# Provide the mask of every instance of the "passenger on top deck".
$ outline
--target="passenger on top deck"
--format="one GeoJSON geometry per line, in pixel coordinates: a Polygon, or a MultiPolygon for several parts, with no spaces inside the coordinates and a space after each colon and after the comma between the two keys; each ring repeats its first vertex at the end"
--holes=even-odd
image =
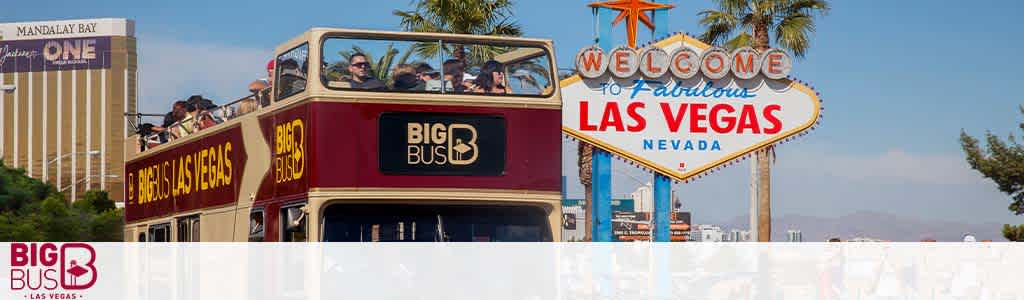
{"type": "Polygon", "coordinates": [[[504,65],[494,60],[489,60],[481,66],[479,74],[473,82],[474,87],[473,92],[491,94],[506,94],[511,92],[505,85],[504,65]]]}
{"type": "Polygon", "coordinates": [[[199,95],[194,95],[189,97],[187,103],[195,108],[195,110],[190,112],[193,118],[196,130],[206,129],[222,122],[224,116],[219,116],[212,113],[215,111],[219,112],[221,111],[218,106],[214,104],[211,100],[206,99],[199,95]]]}
{"type": "Polygon", "coordinates": [[[272,85],[274,80],[274,76],[273,76],[275,65],[275,60],[271,59],[266,66],[267,76],[266,78],[262,79],[263,81],[267,82],[268,86],[272,85]]]}
{"type": "Polygon", "coordinates": [[[249,84],[248,89],[249,92],[254,95],[259,104],[264,107],[270,104],[270,87],[269,83],[264,80],[255,80],[249,84]]]}
{"type": "Polygon", "coordinates": [[[271,84],[276,84],[279,95],[291,95],[300,92],[305,89],[306,81],[306,73],[305,65],[301,66],[299,64],[295,59],[286,59],[280,63],[279,70],[280,74],[276,74],[279,78],[278,82],[271,84]]]}
{"type": "Polygon", "coordinates": [[[400,64],[392,70],[393,91],[420,91],[425,89],[425,82],[421,81],[416,74],[416,70],[412,65],[406,64],[400,64]]]}
{"type": "Polygon", "coordinates": [[[238,108],[235,112],[233,117],[237,117],[256,111],[258,107],[256,98],[250,97],[239,102],[238,108]]]}
{"type": "Polygon", "coordinates": [[[445,90],[453,90],[456,92],[463,92],[465,88],[463,81],[465,67],[462,61],[454,59],[448,59],[443,64],[443,70],[445,90]]]}
{"type": "Polygon", "coordinates": [[[424,88],[432,84],[439,87],[440,83],[439,77],[440,72],[436,71],[427,63],[419,63],[416,67],[416,72],[418,77],[420,81],[424,82],[424,88]]]}
{"type": "Polygon", "coordinates": [[[347,81],[352,89],[375,90],[383,90],[387,88],[380,80],[374,77],[371,67],[365,55],[361,53],[354,53],[349,58],[349,63],[348,70],[351,75],[347,78],[343,78],[344,81],[347,81]]]}
{"type": "Polygon", "coordinates": [[[161,138],[161,133],[164,132],[164,128],[150,123],[142,123],[135,132],[141,137],[135,141],[139,151],[144,151],[150,148],[156,147],[167,141],[161,138]]]}
{"type": "Polygon", "coordinates": [[[173,110],[171,113],[173,122],[169,125],[169,130],[172,140],[175,139],[184,137],[190,134],[194,131],[191,115],[189,114],[189,110],[195,110],[194,106],[188,105],[186,101],[176,101],[173,106],[173,110]]]}

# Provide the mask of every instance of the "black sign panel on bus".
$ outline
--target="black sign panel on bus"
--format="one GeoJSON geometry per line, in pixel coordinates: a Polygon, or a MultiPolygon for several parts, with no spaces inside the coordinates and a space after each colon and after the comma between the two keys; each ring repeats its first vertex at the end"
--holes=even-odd
{"type": "Polygon", "coordinates": [[[409,113],[397,112],[382,114],[379,119],[379,164],[381,172],[388,174],[419,175],[449,175],[498,176],[504,173],[506,154],[506,122],[502,117],[461,114],[409,113]]]}

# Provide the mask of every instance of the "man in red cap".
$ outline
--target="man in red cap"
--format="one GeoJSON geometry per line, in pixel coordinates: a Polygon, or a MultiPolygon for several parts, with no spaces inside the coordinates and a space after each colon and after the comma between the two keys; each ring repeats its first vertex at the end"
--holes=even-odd
{"type": "Polygon", "coordinates": [[[267,77],[266,81],[270,84],[272,85],[273,83],[273,73],[275,66],[275,61],[276,60],[272,59],[268,62],[267,67],[267,77]]]}

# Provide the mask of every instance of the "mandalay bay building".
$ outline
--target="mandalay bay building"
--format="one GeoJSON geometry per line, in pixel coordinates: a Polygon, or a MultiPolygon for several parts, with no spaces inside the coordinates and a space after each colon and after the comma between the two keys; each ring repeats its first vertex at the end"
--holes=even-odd
{"type": "Polygon", "coordinates": [[[0,23],[0,139],[0,152],[5,166],[24,169],[27,175],[53,183],[71,199],[76,199],[87,189],[106,189],[115,201],[121,202],[123,198],[125,136],[129,134],[125,113],[136,112],[136,79],[137,59],[133,20],[123,19],[89,19],[14,23],[0,23]]]}

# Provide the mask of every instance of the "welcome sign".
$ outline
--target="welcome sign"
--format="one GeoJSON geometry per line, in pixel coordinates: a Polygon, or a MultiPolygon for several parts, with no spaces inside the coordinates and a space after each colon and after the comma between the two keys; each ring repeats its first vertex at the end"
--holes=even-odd
{"type": "Polygon", "coordinates": [[[561,81],[563,104],[563,131],[567,134],[678,180],[685,180],[771,144],[811,128],[819,120],[820,102],[816,92],[802,84],[786,78],[791,66],[791,58],[780,50],[773,49],[762,53],[746,48],[730,52],[711,47],[687,36],[678,34],[639,50],[620,47],[606,53],[594,48],[585,48],[575,57],[579,75],[561,81]]]}

